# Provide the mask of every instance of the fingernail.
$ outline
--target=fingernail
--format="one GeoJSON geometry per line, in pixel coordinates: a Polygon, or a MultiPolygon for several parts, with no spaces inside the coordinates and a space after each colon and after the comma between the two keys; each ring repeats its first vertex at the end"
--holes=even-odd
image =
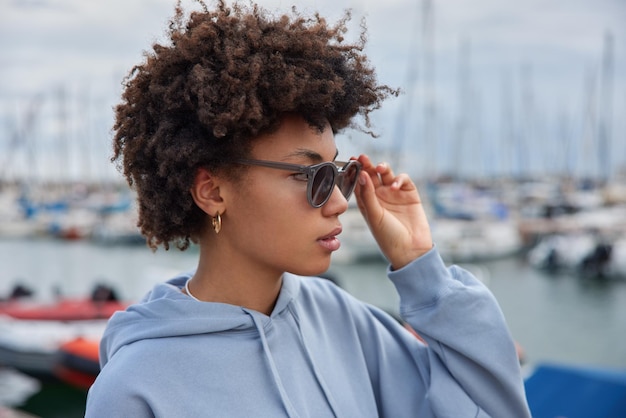
{"type": "Polygon", "coordinates": [[[365,185],[366,183],[366,177],[365,179],[366,174],[363,172],[361,172],[359,176],[359,184],[361,185],[365,185]]]}

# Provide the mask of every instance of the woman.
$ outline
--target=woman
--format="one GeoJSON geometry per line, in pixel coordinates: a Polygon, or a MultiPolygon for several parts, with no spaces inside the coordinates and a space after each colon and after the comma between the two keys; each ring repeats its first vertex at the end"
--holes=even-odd
{"type": "Polygon", "coordinates": [[[156,45],[144,63],[133,70],[116,114],[114,159],[120,160],[128,182],[137,189],[141,230],[152,248],[173,243],[184,250],[193,240],[200,248],[197,270],[156,286],[143,301],[112,317],[101,344],[102,371],[89,393],[86,417],[409,417],[529,417],[515,348],[498,305],[487,289],[467,272],[456,267],[446,268],[437,252],[416,187],[407,175],[396,175],[387,164],[374,164],[364,155],[340,164],[334,134],[351,125],[355,116],[363,116],[367,129],[369,112],[395,90],[378,85],[360,44],[343,43],[346,19],[331,27],[321,17],[305,18],[295,14],[273,18],[259,8],[228,7],[221,1],[215,11],[193,12],[185,24],[180,6],[170,27],[171,45],[156,45]],[[354,189],[359,207],[390,266],[388,274],[400,294],[402,318],[426,340],[425,345],[384,312],[355,299],[327,280],[312,277],[326,272],[342,231],[341,216],[354,189]]]}

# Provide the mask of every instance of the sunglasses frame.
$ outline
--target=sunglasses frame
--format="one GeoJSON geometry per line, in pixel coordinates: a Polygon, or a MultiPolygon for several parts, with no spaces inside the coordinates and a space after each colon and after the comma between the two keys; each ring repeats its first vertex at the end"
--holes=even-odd
{"type": "Polygon", "coordinates": [[[326,162],[310,165],[302,165],[264,160],[246,159],[239,159],[237,163],[254,166],[258,166],[296,172],[307,175],[307,202],[314,208],[318,208],[324,206],[330,198],[334,189],[338,184],[339,180],[347,174],[347,169],[352,166],[356,166],[356,170],[355,181],[345,193],[340,189],[346,200],[349,200],[357,182],[358,177],[362,167],[361,163],[355,160],[351,160],[347,162],[341,161],[326,162]],[[328,194],[320,204],[316,205],[313,201],[313,187],[314,179],[319,170],[329,165],[333,171],[333,184],[328,194]]]}

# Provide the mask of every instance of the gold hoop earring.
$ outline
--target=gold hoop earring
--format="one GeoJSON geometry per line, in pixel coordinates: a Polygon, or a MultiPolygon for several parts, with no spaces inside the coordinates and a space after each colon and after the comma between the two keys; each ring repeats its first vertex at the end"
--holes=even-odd
{"type": "Polygon", "coordinates": [[[221,216],[218,211],[217,215],[211,219],[212,225],[213,228],[216,234],[219,234],[220,231],[222,226],[222,221],[221,216]]]}

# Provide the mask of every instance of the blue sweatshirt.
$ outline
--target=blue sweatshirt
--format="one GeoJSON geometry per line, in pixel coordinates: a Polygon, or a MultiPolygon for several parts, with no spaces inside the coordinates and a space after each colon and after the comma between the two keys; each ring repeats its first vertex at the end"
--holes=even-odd
{"type": "Polygon", "coordinates": [[[466,271],[455,266],[447,268],[434,248],[428,253],[400,270],[387,272],[400,294],[400,315],[428,342],[424,345],[387,313],[356,299],[328,280],[285,274],[277,302],[270,316],[238,306],[196,301],[180,291],[189,276],[181,276],[155,286],[143,301],[112,317],[101,342],[101,372],[88,394],[86,417],[273,417],[356,417],[452,417],[529,417],[520,369],[514,345],[502,314],[493,296],[483,284],[466,271]]]}

